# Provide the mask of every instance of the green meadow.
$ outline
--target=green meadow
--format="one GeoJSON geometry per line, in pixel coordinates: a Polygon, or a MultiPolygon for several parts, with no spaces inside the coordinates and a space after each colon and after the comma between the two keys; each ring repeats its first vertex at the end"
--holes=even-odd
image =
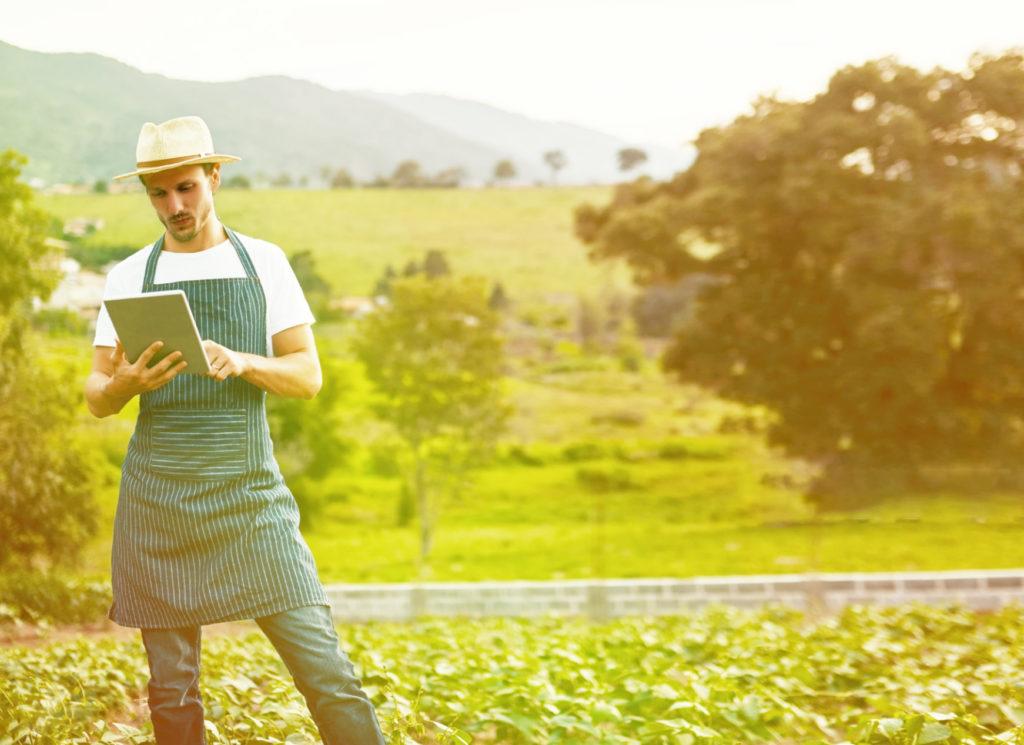
{"type": "MultiPolygon", "coordinates": [[[[803,468],[764,443],[763,412],[749,410],[663,376],[653,358],[636,371],[625,370],[613,355],[584,354],[566,338],[548,362],[514,360],[505,390],[517,410],[494,462],[473,475],[457,494],[443,494],[428,577],[439,580],[667,576],[825,571],[883,571],[1022,566],[1024,558],[1024,503],[1019,494],[900,494],[853,512],[814,516],[793,479],[803,468]],[[745,431],[721,426],[732,416],[754,423],[745,431]]],[[[218,216],[236,230],[276,242],[289,253],[309,249],[337,295],[366,295],[388,262],[398,269],[430,248],[443,249],[454,272],[499,278],[517,304],[515,313],[607,287],[628,287],[628,274],[622,266],[593,265],[572,233],[572,208],[583,201],[603,202],[611,192],[603,188],[454,190],[224,191],[218,197],[218,216]]],[[[373,452],[386,430],[368,413],[369,383],[343,345],[352,321],[315,326],[324,353],[343,357],[349,388],[344,434],[355,444],[352,456],[315,488],[327,505],[320,519],[305,532],[325,582],[406,581],[417,576],[418,526],[395,524],[401,481],[373,467],[373,452]]],[[[161,232],[144,195],[44,197],[40,204],[60,218],[100,217],[106,226],[82,241],[88,248],[141,247],[161,232]]],[[[81,417],[105,478],[99,499],[104,525],[85,556],[84,573],[107,573],[119,467],[137,408],[133,402],[119,416],[97,422],[81,403],[81,417]]],[[[84,380],[90,357],[89,337],[54,337],[46,341],[54,358],[71,361],[78,380],[84,380]]],[[[570,319],[575,305],[563,304],[570,319]]]]}

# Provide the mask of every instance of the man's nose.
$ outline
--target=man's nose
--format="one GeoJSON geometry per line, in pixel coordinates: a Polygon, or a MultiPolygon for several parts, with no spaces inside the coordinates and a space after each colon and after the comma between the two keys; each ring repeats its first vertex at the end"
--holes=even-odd
{"type": "Polygon", "coordinates": [[[167,206],[170,215],[176,215],[183,203],[180,196],[173,192],[169,192],[167,199],[167,206]]]}

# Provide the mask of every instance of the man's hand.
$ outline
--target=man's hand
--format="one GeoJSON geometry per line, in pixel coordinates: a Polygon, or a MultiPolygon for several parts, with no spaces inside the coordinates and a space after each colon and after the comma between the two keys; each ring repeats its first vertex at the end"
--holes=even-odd
{"type": "Polygon", "coordinates": [[[247,356],[227,348],[211,340],[203,340],[203,346],[211,368],[208,376],[218,381],[222,381],[230,377],[241,377],[251,368],[247,356]]]}
{"type": "Polygon", "coordinates": [[[156,341],[145,350],[134,363],[128,363],[123,346],[118,339],[115,349],[110,353],[110,361],[113,368],[110,378],[104,387],[104,394],[116,399],[129,399],[133,396],[159,388],[167,383],[187,366],[180,351],[173,352],[151,368],[148,364],[163,345],[163,341],[156,341]]]}

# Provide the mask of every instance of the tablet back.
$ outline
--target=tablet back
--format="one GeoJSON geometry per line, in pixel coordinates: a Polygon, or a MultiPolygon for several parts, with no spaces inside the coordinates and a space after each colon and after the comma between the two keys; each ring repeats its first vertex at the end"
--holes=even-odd
{"type": "Polygon", "coordinates": [[[184,372],[203,374],[209,372],[209,366],[196,325],[185,294],[182,290],[168,290],[104,300],[104,304],[123,347],[128,361],[134,363],[148,346],[159,339],[164,345],[153,358],[150,367],[174,351],[181,351],[184,359],[188,364],[184,372]]]}

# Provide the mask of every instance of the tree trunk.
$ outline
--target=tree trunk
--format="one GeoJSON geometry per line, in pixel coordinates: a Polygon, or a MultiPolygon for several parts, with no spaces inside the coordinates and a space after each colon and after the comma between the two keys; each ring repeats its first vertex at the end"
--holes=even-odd
{"type": "Polygon", "coordinates": [[[421,543],[420,552],[421,575],[428,574],[427,563],[431,545],[432,529],[432,517],[428,508],[428,496],[425,476],[426,464],[421,454],[418,450],[415,455],[415,488],[421,529],[420,534],[421,543]]]}

